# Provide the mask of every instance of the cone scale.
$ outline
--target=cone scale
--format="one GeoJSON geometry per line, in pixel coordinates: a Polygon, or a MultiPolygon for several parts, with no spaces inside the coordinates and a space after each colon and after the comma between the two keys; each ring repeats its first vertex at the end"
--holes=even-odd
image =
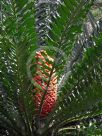
{"type": "Polygon", "coordinates": [[[38,84],[42,89],[39,89],[36,85],[33,91],[33,92],[37,92],[36,93],[33,98],[35,104],[36,110],[36,112],[37,114],[41,105],[41,101],[43,96],[44,96],[45,91],[46,91],[46,95],[45,95],[41,111],[40,116],[42,118],[46,117],[54,108],[56,104],[57,98],[57,77],[55,71],[55,69],[51,76],[50,81],[49,78],[43,71],[43,69],[47,72],[50,76],[51,70],[46,69],[44,66],[45,65],[51,69],[52,68],[52,64],[51,64],[45,60],[45,59],[42,54],[44,53],[46,55],[47,59],[48,59],[53,62],[54,60],[50,57],[47,55],[46,51],[42,50],[38,52],[37,51],[35,58],[36,56],[36,63],[37,65],[38,67],[36,67],[36,75],[34,77],[34,82],[38,84]],[[43,80],[43,78],[48,79],[47,82],[43,80]],[[38,68],[41,67],[41,68],[42,69],[38,68]],[[49,85],[48,83],[49,82],[49,85]]]}

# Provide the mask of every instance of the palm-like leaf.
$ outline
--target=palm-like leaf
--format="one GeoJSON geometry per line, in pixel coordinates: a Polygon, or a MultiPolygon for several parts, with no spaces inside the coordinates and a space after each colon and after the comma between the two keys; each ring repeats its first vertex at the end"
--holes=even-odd
{"type": "MultiPolygon", "coordinates": [[[[101,73],[102,63],[101,56],[102,58],[101,47],[101,42],[100,40],[102,36],[102,34],[101,33],[98,41],[98,38],[96,42],[98,46],[96,48],[96,46],[91,49],[88,50],[85,57],[82,62],[78,67],[77,69],[74,69],[72,73],[73,73],[68,79],[68,80],[62,89],[61,98],[61,104],[59,104],[59,110],[58,114],[62,115],[60,116],[65,116],[66,119],[67,117],[67,115],[73,117],[73,113],[75,118],[75,114],[78,112],[79,116],[81,112],[88,112],[89,109],[92,108],[93,104],[94,102],[94,104],[100,101],[101,99],[101,83],[102,77],[101,73]],[[66,112],[69,112],[66,115],[65,110],[66,108],[66,112]],[[76,106],[80,105],[79,106],[79,107],[76,106]],[[68,106],[69,104],[69,108],[68,106]]],[[[62,124],[62,121],[61,122],[62,124]]]]}
{"type": "MultiPolygon", "coordinates": [[[[0,63],[1,66],[0,69],[1,76],[0,74],[0,79],[3,83],[6,93],[6,97],[7,95],[5,106],[3,107],[0,106],[0,113],[3,114],[2,118],[8,118],[8,120],[5,120],[7,122],[12,126],[15,124],[15,128],[19,128],[16,130],[22,131],[19,133],[23,133],[23,129],[26,130],[26,128],[30,134],[31,121],[32,117],[32,113],[33,109],[29,104],[31,105],[31,95],[28,90],[30,86],[29,81],[27,78],[26,69],[26,64],[28,57],[29,53],[31,52],[32,48],[36,48],[36,46],[32,46],[33,44],[36,45],[35,36],[34,25],[34,18],[33,13],[34,15],[34,9],[33,4],[31,1],[30,3],[26,1],[26,2],[8,1],[2,1],[1,5],[2,9],[2,14],[1,27],[2,27],[1,31],[2,33],[0,37],[1,44],[0,45],[0,58],[1,56],[0,63]],[[25,107],[29,107],[29,109],[27,108],[25,107]],[[10,117],[10,118],[7,117],[11,116],[10,117]]],[[[3,120],[0,119],[0,122],[5,125],[6,124],[2,122],[3,120]]]]}

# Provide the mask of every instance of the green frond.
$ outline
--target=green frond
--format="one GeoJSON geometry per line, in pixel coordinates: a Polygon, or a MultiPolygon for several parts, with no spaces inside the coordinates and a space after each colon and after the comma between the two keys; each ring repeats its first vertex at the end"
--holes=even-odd
{"type": "Polygon", "coordinates": [[[32,118],[34,113],[34,104],[33,104],[31,91],[32,87],[29,80],[27,75],[26,64],[29,56],[31,52],[35,49],[36,49],[36,33],[34,25],[35,23],[34,10],[34,2],[29,2],[28,0],[24,2],[23,1],[19,2],[14,0],[7,2],[9,1],[2,0],[1,4],[2,10],[1,30],[0,39],[0,80],[2,83],[5,89],[6,95],[7,98],[5,98],[7,102],[5,103],[0,103],[0,112],[3,116],[4,112],[7,113],[4,117],[9,117],[11,116],[10,120],[12,125],[13,125],[17,126],[18,130],[21,129],[27,129],[29,134],[31,133],[32,118]],[[1,106],[6,104],[7,105],[6,109],[4,105],[1,109],[1,106]],[[13,120],[11,120],[14,116],[17,119],[13,120]],[[19,124],[19,119],[20,121],[21,124],[19,124]],[[6,110],[8,111],[3,111],[6,110]]]}
{"type": "Polygon", "coordinates": [[[54,19],[52,24],[51,25],[51,31],[49,32],[48,39],[48,45],[51,46],[51,45],[59,48],[69,55],[70,52],[73,47],[73,45],[76,39],[77,35],[81,33],[82,31],[82,26],[83,22],[85,19],[85,17],[87,14],[94,1],[93,0],[88,1],[78,0],[80,1],[71,0],[73,1],[68,1],[64,0],[60,6],[59,7],[57,16],[54,19]]]}
{"type": "Polygon", "coordinates": [[[78,64],[74,70],[73,69],[72,73],[68,79],[65,84],[61,89],[61,93],[59,95],[59,101],[58,105],[56,109],[55,117],[54,117],[56,121],[55,124],[55,126],[59,126],[76,119],[79,118],[90,116],[96,112],[92,110],[93,106],[100,102],[102,98],[102,94],[101,90],[102,86],[101,80],[102,81],[102,59],[102,51],[101,53],[102,48],[101,43],[102,45],[102,34],[101,32],[97,38],[93,37],[93,39],[96,45],[86,51],[85,56],[80,64],[78,64]],[[60,118],[57,118],[58,117],[60,118]]]}
{"type": "MultiPolygon", "coordinates": [[[[80,0],[76,2],[75,0],[71,1],[63,1],[59,6],[58,10],[58,14],[55,15],[52,20],[54,22],[50,23],[50,27],[51,29],[49,30],[48,37],[46,41],[46,45],[50,48],[48,50],[47,48],[47,52],[49,56],[53,56],[52,57],[55,61],[55,63],[53,65],[53,69],[56,69],[58,78],[58,80],[60,80],[66,71],[66,66],[68,62],[70,59],[71,53],[74,47],[77,40],[79,34],[82,33],[83,29],[82,30],[83,22],[84,20],[85,22],[85,18],[90,8],[93,4],[94,1],[84,1],[80,0]],[[63,54],[64,52],[64,56],[63,54]]],[[[46,50],[46,47],[44,49],[46,50]]]]}

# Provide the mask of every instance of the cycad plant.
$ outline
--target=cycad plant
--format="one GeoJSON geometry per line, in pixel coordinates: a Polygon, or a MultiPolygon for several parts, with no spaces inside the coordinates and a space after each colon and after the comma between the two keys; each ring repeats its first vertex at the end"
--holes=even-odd
{"type": "Polygon", "coordinates": [[[102,111],[102,106],[101,102],[102,98],[102,21],[100,16],[95,20],[92,10],[98,6],[101,13],[102,10],[95,0],[64,0],[58,1],[38,0],[1,0],[0,7],[1,20],[0,21],[1,32],[0,37],[0,130],[1,136],[5,135],[14,136],[49,136],[84,135],[79,133],[76,125],[84,119],[96,116],[101,115],[102,111]]]}

